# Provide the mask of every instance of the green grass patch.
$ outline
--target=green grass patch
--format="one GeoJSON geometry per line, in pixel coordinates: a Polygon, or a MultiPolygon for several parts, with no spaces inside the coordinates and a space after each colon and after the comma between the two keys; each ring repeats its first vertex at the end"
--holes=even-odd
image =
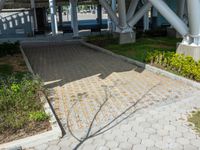
{"type": "Polygon", "coordinates": [[[192,123],[193,124],[194,124],[196,130],[200,133],[200,111],[195,111],[197,112],[192,112],[191,116],[188,118],[188,121],[192,123]]]}
{"type": "Polygon", "coordinates": [[[128,44],[124,44],[122,45],[118,44],[118,38],[113,38],[113,36],[111,35],[100,35],[96,36],[91,36],[87,38],[87,41],[94,44],[98,45],[104,48],[108,49],[117,54],[123,55],[130,58],[143,62],[145,62],[147,52],[150,51],[156,50],[161,51],[168,51],[175,52],[176,48],[176,43],[181,41],[181,39],[174,38],[168,37],[145,37],[137,39],[135,43],[128,44]]]}

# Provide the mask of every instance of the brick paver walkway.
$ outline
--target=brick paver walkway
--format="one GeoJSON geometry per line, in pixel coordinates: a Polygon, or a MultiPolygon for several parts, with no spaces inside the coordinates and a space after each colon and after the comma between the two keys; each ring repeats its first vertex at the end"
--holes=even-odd
{"type": "MultiPolygon", "coordinates": [[[[98,149],[136,149],[161,149],[193,149],[200,147],[197,135],[192,132],[189,128],[184,125],[186,116],[183,115],[191,111],[198,102],[194,97],[188,102],[187,98],[197,95],[199,91],[178,81],[167,78],[142,69],[111,56],[85,47],[79,43],[63,43],[44,43],[24,44],[23,48],[32,65],[34,71],[39,74],[45,82],[45,84],[50,90],[49,98],[66,132],[66,136],[60,141],[54,141],[48,144],[41,145],[36,148],[40,149],[45,148],[56,149],[73,149],[80,143],[80,149],[84,148],[89,150],[98,149]],[[196,139],[196,144],[191,145],[191,140],[183,138],[187,136],[182,134],[185,128],[186,134],[192,139],[196,139]],[[150,106],[151,111],[144,111],[150,106]],[[178,120],[183,116],[185,119],[178,120]],[[181,100],[186,98],[185,102],[181,100]],[[161,107],[160,105],[167,105],[161,107]]],[[[196,107],[200,106],[199,103],[196,107]]]]}

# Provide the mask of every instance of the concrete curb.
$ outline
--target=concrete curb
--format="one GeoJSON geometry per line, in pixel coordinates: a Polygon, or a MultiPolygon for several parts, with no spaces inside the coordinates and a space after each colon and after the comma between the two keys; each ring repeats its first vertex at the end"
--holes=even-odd
{"type": "MultiPolygon", "coordinates": [[[[20,147],[25,148],[37,146],[41,144],[46,143],[50,141],[56,140],[61,138],[62,136],[62,131],[53,112],[49,103],[44,94],[44,93],[41,92],[40,95],[41,95],[40,97],[41,101],[45,104],[43,106],[46,113],[47,114],[50,116],[50,120],[49,121],[52,129],[49,131],[28,137],[10,142],[3,144],[0,145],[0,149],[16,149],[20,147]]],[[[24,59],[29,71],[34,75],[35,75],[29,62],[28,59],[25,54],[22,47],[20,47],[20,49],[22,53],[24,59]]]]}
{"type": "Polygon", "coordinates": [[[138,66],[154,73],[165,76],[166,77],[176,80],[178,80],[190,86],[200,89],[200,83],[197,82],[183,77],[177,75],[172,73],[158,68],[141,62],[131,59],[121,55],[116,54],[108,50],[103,48],[90,43],[88,43],[83,40],[81,41],[80,41],[84,46],[100,51],[107,54],[111,55],[120,59],[124,61],[138,66]]]}

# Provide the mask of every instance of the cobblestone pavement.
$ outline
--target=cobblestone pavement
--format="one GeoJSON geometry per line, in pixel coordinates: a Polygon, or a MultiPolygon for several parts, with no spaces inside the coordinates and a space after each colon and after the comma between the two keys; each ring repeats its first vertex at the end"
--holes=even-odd
{"type": "Polygon", "coordinates": [[[50,90],[49,98],[57,115],[61,122],[66,134],[64,138],[58,141],[54,141],[37,147],[34,149],[72,149],[77,146],[80,149],[86,149],[90,150],[97,149],[132,149],[136,150],[149,149],[182,149],[191,150],[200,148],[200,141],[197,135],[187,125],[186,120],[186,114],[200,105],[196,97],[192,97],[200,92],[196,89],[186,85],[181,82],[170,79],[150,72],[106,54],[93,50],[83,46],[79,43],[44,43],[24,44],[23,48],[32,65],[34,71],[39,74],[45,82],[45,84],[50,90]]]}

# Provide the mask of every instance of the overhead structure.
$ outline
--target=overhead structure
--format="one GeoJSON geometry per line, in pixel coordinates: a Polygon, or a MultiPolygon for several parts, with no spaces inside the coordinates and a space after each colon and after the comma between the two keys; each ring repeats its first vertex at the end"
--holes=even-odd
{"type": "Polygon", "coordinates": [[[35,7],[50,6],[51,19],[52,35],[57,35],[56,6],[71,4],[71,24],[73,31],[73,36],[78,38],[78,28],[77,7],[77,3],[100,3],[108,13],[109,17],[113,23],[113,31],[118,33],[120,36],[120,43],[126,43],[135,42],[135,33],[134,28],[137,22],[143,18],[143,20],[145,25],[144,29],[148,29],[149,21],[148,16],[148,12],[152,9],[162,15],[171,25],[183,38],[182,43],[178,46],[177,52],[193,56],[196,60],[200,60],[200,16],[200,0],[171,0],[172,2],[176,1],[177,7],[177,13],[174,12],[170,6],[168,6],[165,0],[18,0],[0,0],[0,10],[4,5],[4,8],[21,7],[26,8],[30,8],[34,9],[35,7]],[[139,8],[139,4],[143,4],[139,8]],[[129,5],[126,4],[128,1],[129,5]]]}

